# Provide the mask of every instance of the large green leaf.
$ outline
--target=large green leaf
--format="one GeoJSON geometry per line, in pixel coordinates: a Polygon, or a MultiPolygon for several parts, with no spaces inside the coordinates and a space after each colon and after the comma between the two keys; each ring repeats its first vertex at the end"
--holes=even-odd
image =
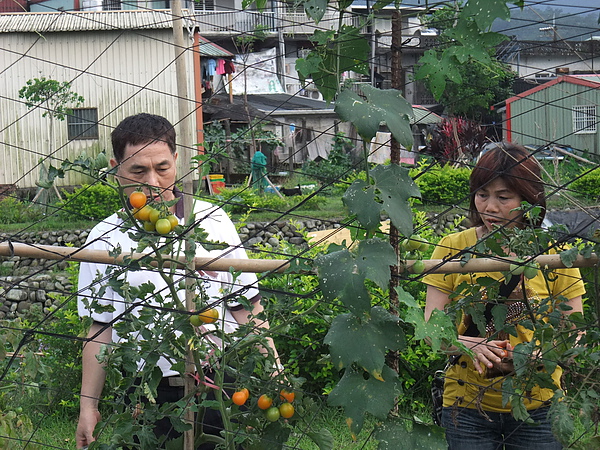
{"type": "Polygon", "coordinates": [[[362,180],[355,180],[345,193],[343,200],[349,211],[368,232],[375,232],[379,227],[383,209],[388,214],[392,222],[404,236],[410,236],[413,230],[412,213],[409,197],[421,197],[418,187],[411,178],[407,169],[395,164],[390,165],[379,165],[372,172],[374,186],[362,180]]]}
{"type": "Polygon", "coordinates": [[[419,189],[410,176],[408,169],[395,164],[385,166],[379,165],[372,171],[372,175],[375,180],[375,186],[380,192],[380,199],[384,209],[388,214],[392,222],[404,236],[410,236],[413,230],[412,213],[411,207],[408,199],[412,197],[420,197],[420,193],[419,189]]]}
{"type": "Polygon", "coordinates": [[[346,191],[342,199],[349,211],[351,215],[355,216],[359,223],[363,227],[369,232],[374,232],[380,227],[381,221],[381,205],[375,201],[375,187],[363,180],[357,179],[352,184],[346,191]]]}
{"type": "Polygon", "coordinates": [[[333,436],[331,432],[326,428],[322,428],[319,432],[310,431],[310,430],[306,432],[307,437],[309,437],[318,446],[319,450],[333,450],[335,441],[333,436]]]}
{"type": "Polygon", "coordinates": [[[413,325],[415,330],[414,336],[415,340],[420,340],[427,339],[431,346],[433,352],[439,351],[442,347],[442,342],[453,342],[456,338],[456,329],[450,317],[443,312],[438,310],[434,310],[428,321],[425,321],[423,312],[421,308],[411,308],[406,312],[405,320],[413,325]]]}
{"type": "Polygon", "coordinates": [[[325,13],[327,8],[328,0],[305,0],[304,3],[304,8],[308,16],[314,20],[318,24],[323,17],[325,13]]]}
{"type": "MultiPolygon", "coordinates": [[[[357,73],[367,74],[369,70],[368,62],[370,51],[370,44],[357,28],[345,25],[340,28],[338,32],[317,30],[311,38],[316,45],[309,55],[297,65],[301,80],[312,79],[327,102],[333,101],[338,92],[340,83],[340,77],[343,72],[351,70],[357,73]]],[[[323,5],[320,1],[312,0],[307,4],[314,8],[315,14],[320,12],[323,5]]]]}
{"type": "Polygon", "coordinates": [[[347,418],[347,422],[353,435],[357,435],[362,428],[364,421],[364,416],[367,412],[380,419],[384,420],[395,403],[396,396],[401,392],[401,386],[397,373],[385,365],[381,376],[386,381],[380,381],[371,376],[365,377],[365,372],[350,368],[346,370],[341,380],[328,396],[328,404],[343,407],[347,418]]]}
{"type": "Polygon", "coordinates": [[[363,139],[369,142],[375,137],[381,123],[385,123],[395,139],[406,148],[411,149],[413,142],[413,138],[410,126],[410,118],[413,114],[412,106],[402,96],[400,91],[392,89],[388,90],[378,89],[369,85],[365,85],[360,88],[367,99],[360,98],[356,93],[346,89],[340,93],[336,100],[335,110],[342,120],[352,122],[363,139]]]}
{"type": "Polygon", "coordinates": [[[320,286],[324,297],[329,301],[339,298],[344,304],[357,315],[361,315],[367,312],[370,308],[370,296],[364,284],[365,280],[364,274],[360,273],[356,262],[353,255],[346,249],[320,256],[315,260],[315,264],[318,269],[320,286]]]}
{"type": "Polygon", "coordinates": [[[388,287],[391,275],[390,266],[396,265],[397,261],[397,257],[392,246],[387,242],[377,238],[364,240],[360,242],[356,253],[356,261],[359,272],[369,279],[375,282],[381,289],[387,289],[388,287]]]}
{"type": "Polygon", "coordinates": [[[507,0],[469,0],[464,7],[461,16],[472,18],[481,30],[485,30],[489,29],[497,18],[504,20],[510,20],[510,11],[507,5],[507,0]]]}
{"type": "Polygon", "coordinates": [[[400,449],[423,450],[442,450],[447,448],[444,432],[443,428],[433,425],[427,425],[413,421],[411,429],[407,429],[406,421],[396,420],[391,419],[385,422],[379,427],[375,433],[375,437],[379,442],[378,450],[395,450],[400,449]]]}
{"type": "Polygon", "coordinates": [[[376,378],[382,380],[382,369],[385,363],[385,356],[388,350],[402,350],[405,346],[404,334],[399,324],[399,319],[380,306],[376,306],[371,309],[369,316],[358,317],[351,314],[340,315],[335,318],[324,340],[325,344],[329,345],[333,364],[340,370],[355,363],[376,378]]]}

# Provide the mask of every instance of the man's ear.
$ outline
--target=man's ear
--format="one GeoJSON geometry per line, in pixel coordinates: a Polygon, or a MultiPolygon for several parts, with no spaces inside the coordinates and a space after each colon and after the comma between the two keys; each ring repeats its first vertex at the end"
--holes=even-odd
{"type": "Polygon", "coordinates": [[[111,167],[111,168],[115,168],[118,164],[119,163],[115,160],[117,159],[111,158],[109,162],[111,167]]]}
{"type": "Polygon", "coordinates": [[[173,155],[174,160],[176,163],[178,155],[178,154],[176,151],[173,155]]]}

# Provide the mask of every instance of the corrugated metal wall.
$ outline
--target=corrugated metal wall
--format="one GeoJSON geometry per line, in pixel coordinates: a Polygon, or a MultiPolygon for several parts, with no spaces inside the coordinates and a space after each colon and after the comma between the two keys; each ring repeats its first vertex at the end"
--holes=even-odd
{"type": "Polygon", "coordinates": [[[600,130],[594,134],[577,134],[573,133],[572,107],[578,105],[596,105],[598,114],[600,111],[600,89],[594,89],[584,86],[563,82],[538,91],[522,99],[517,100],[511,103],[511,109],[512,141],[524,144],[541,145],[552,142],[582,150],[587,150],[600,155],[599,140],[600,130]]]}
{"type": "MultiPolygon", "coordinates": [[[[65,158],[73,160],[83,152],[93,156],[105,148],[110,155],[110,133],[113,127],[126,116],[141,112],[146,112],[163,115],[173,122],[177,121],[176,83],[172,29],[162,30],[47,33],[43,36],[32,33],[4,33],[0,35],[0,91],[0,178],[0,184],[17,184],[18,188],[34,187],[39,174],[39,159],[48,157],[54,166],[59,166],[65,158]],[[40,109],[29,110],[18,96],[18,91],[29,79],[41,77],[51,78],[60,81],[72,81],[72,89],[86,99],[82,107],[98,108],[100,139],[96,140],[79,140],[67,142],[67,122],[54,121],[54,142],[49,156],[49,119],[43,118],[40,109]]],[[[64,180],[59,180],[58,185],[75,185],[91,181],[71,171],[64,180]]],[[[189,76],[189,96],[194,98],[192,52],[186,52],[186,65],[189,76]]],[[[182,164],[186,169],[190,164],[182,164]]]]}

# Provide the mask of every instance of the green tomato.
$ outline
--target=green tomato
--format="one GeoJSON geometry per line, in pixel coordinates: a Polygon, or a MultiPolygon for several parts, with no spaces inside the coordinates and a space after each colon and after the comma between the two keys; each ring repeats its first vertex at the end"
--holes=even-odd
{"type": "Polygon", "coordinates": [[[422,274],[425,269],[425,265],[423,261],[421,260],[416,260],[412,266],[412,272],[415,274],[422,274]]]}
{"type": "Polygon", "coordinates": [[[525,265],[519,264],[520,260],[516,260],[515,263],[510,264],[509,271],[514,275],[521,275],[525,269],[525,265]]]}
{"type": "Polygon", "coordinates": [[[272,422],[276,422],[280,417],[280,412],[278,408],[273,406],[266,410],[265,415],[268,421],[272,422]]]}
{"type": "Polygon", "coordinates": [[[423,239],[418,235],[413,235],[406,241],[408,241],[406,244],[406,248],[409,252],[410,251],[416,250],[420,248],[423,242],[423,239]]]}
{"type": "Polygon", "coordinates": [[[202,325],[203,323],[198,314],[193,314],[195,315],[191,315],[189,321],[190,319],[190,324],[196,327],[198,327],[202,325]]]}
{"type": "Polygon", "coordinates": [[[429,250],[430,246],[430,244],[426,241],[424,239],[418,249],[421,252],[425,252],[429,250]]]}
{"type": "Polygon", "coordinates": [[[170,233],[172,228],[171,223],[168,219],[164,218],[160,218],[155,224],[156,230],[159,233],[164,235],[170,233]]]}
{"type": "Polygon", "coordinates": [[[528,279],[532,279],[536,277],[539,271],[539,270],[538,266],[535,266],[529,265],[524,268],[523,273],[524,277],[528,279]]]}
{"type": "Polygon", "coordinates": [[[161,213],[159,210],[153,208],[149,213],[149,219],[154,225],[159,220],[161,213]]]}

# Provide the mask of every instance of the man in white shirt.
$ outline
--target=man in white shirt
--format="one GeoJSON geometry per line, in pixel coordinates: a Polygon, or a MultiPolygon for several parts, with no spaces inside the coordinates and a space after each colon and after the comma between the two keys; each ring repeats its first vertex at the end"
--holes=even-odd
{"type": "MultiPolygon", "coordinates": [[[[164,117],[148,114],[140,114],[124,119],[111,134],[114,157],[110,162],[122,184],[135,184],[153,187],[145,193],[153,200],[170,201],[183,195],[175,188],[177,158],[175,129],[164,117]]],[[[109,266],[102,264],[82,263],[80,267],[78,308],[81,316],[91,316],[93,322],[83,349],[80,414],[76,435],[77,448],[82,448],[95,440],[93,433],[95,426],[101,419],[98,405],[107,374],[97,358],[103,345],[113,345],[120,340],[112,326],[127,313],[131,313],[130,306],[112,287],[106,287],[99,297],[98,275],[105,275],[109,266]],[[101,311],[89,306],[93,303],[101,305],[108,305],[112,308],[101,311]]],[[[242,273],[234,280],[230,273],[204,273],[206,293],[209,298],[223,297],[223,290],[246,297],[253,308],[249,312],[237,301],[219,302],[218,307],[226,333],[233,332],[242,324],[252,322],[256,327],[268,328],[267,322],[255,320],[255,316],[263,310],[257,286],[256,274],[242,273]]],[[[226,242],[230,247],[223,251],[218,250],[208,251],[198,245],[196,256],[208,256],[216,258],[247,258],[233,223],[220,208],[207,202],[195,201],[194,208],[195,216],[211,241],[226,242]]],[[[95,226],[87,239],[86,248],[113,251],[117,249],[126,253],[137,247],[128,230],[121,230],[122,220],[116,213],[95,226]]],[[[157,272],[145,270],[124,272],[127,282],[132,286],[139,286],[150,281],[155,287],[154,292],[165,292],[170,288],[157,272]]],[[[164,376],[160,386],[177,388],[173,395],[177,396],[182,392],[183,384],[178,371],[173,370],[169,361],[162,357],[157,362],[164,376]]],[[[181,198],[171,209],[183,225],[183,202],[181,198]]],[[[127,198],[136,188],[128,186],[123,192],[127,198]]],[[[167,419],[166,424],[167,430],[156,429],[156,434],[167,433],[170,426],[167,419]]],[[[177,294],[183,302],[186,289],[179,289],[177,294]]],[[[149,307],[155,304],[152,297],[144,299],[149,307]]],[[[277,359],[275,347],[269,337],[268,341],[277,359]]],[[[137,307],[132,314],[138,314],[143,307],[137,307]]]]}

